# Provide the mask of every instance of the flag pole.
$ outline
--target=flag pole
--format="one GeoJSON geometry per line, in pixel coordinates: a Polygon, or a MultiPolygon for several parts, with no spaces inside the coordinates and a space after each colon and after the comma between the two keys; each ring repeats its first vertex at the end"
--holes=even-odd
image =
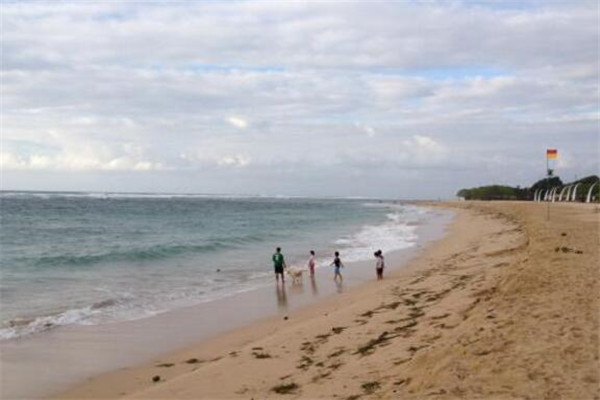
{"type": "MultiPolygon", "coordinates": [[[[546,159],[547,183],[547,193],[549,194],[550,179],[550,175],[549,162],[548,154],[546,154],[546,159]]],[[[551,220],[550,219],[550,204],[551,200],[549,196],[548,195],[547,208],[547,221],[551,220]]]]}

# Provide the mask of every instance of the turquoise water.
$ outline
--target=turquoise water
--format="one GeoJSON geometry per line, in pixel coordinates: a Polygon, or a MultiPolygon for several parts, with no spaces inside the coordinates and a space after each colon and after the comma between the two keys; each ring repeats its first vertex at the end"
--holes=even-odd
{"type": "Polygon", "coordinates": [[[273,283],[273,274],[270,259],[275,247],[281,246],[289,265],[305,266],[309,250],[315,249],[320,265],[329,265],[332,252],[339,249],[345,262],[370,259],[374,250],[381,249],[385,252],[411,247],[417,242],[416,228],[428,212],[420,207],[365,200],[326,200],[283,198],[237,198],[229,197],[67,193],[2,192],[0,196],[0,255],[2,316],[0,338],[10,338],[44,331],[58,325],[100,323],[141,318],[176,308],[213,300],[273,283]]]}

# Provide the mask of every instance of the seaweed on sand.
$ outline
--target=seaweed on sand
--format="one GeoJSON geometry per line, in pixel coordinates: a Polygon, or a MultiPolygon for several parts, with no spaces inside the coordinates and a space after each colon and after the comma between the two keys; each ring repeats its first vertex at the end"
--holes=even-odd
{"type": "Polygon", "coordinates": [[[272,391],[279,394],[290,394],[295,392],[299,389],[299,385],[293,382],[291,383],[278,385],[270,389],[272,391]]]}
{"type": "Polygon", "coordinates": [[[378,389],[380,388],[380,383],[376,381],[371,381],[373,382],[367,382],[361,385],[362,389],[367,393],[372,393],[378,389]]]}
{"type": "Polygon", "coordinates": [[[374,351],[375,347],[384,343],[395,337],[400,336],[398,335],[389,336],[389,332],[385,331],[375,339],[371,339],[368,343],[364,345],[359,347],[355,353],[355,354],[359,354],[364,356],[370,354],[374,351]]]}

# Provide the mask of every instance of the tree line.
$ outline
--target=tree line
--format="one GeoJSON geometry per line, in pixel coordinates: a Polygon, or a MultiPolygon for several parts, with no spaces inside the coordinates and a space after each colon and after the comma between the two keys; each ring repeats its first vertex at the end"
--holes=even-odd
{"type": "MultiPolygon", "coordinates": [[[[576,195],[576,201],[585,201],[585,198],[591,186],[595,183],[600,182],[600,178],[596,175],[592,175],[572,182],[565,183],[558,177],[545,178],[537,181],[530,187],[521,188],[520,186],[512,187],[513,186],[493,185],[462,189],[457,192],[457,196],[466,200],[533,200],[536,190],[540,189],[544,190],[549,188],[560,187],[580,183],[576,195]]],[[[593,191],[596,199],[600,198],[600,184],[596,184],[593,191]]]]}

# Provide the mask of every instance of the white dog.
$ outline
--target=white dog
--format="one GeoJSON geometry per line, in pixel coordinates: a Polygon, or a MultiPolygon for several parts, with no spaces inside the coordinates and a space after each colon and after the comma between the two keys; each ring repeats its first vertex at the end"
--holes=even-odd
{"type": "Polygon", "coordinates": [[[292,266],[286,269],[287,273],[292,279],[292,283],[302,283],[302,279],[304,270],[300,268],[292,266]]]}

